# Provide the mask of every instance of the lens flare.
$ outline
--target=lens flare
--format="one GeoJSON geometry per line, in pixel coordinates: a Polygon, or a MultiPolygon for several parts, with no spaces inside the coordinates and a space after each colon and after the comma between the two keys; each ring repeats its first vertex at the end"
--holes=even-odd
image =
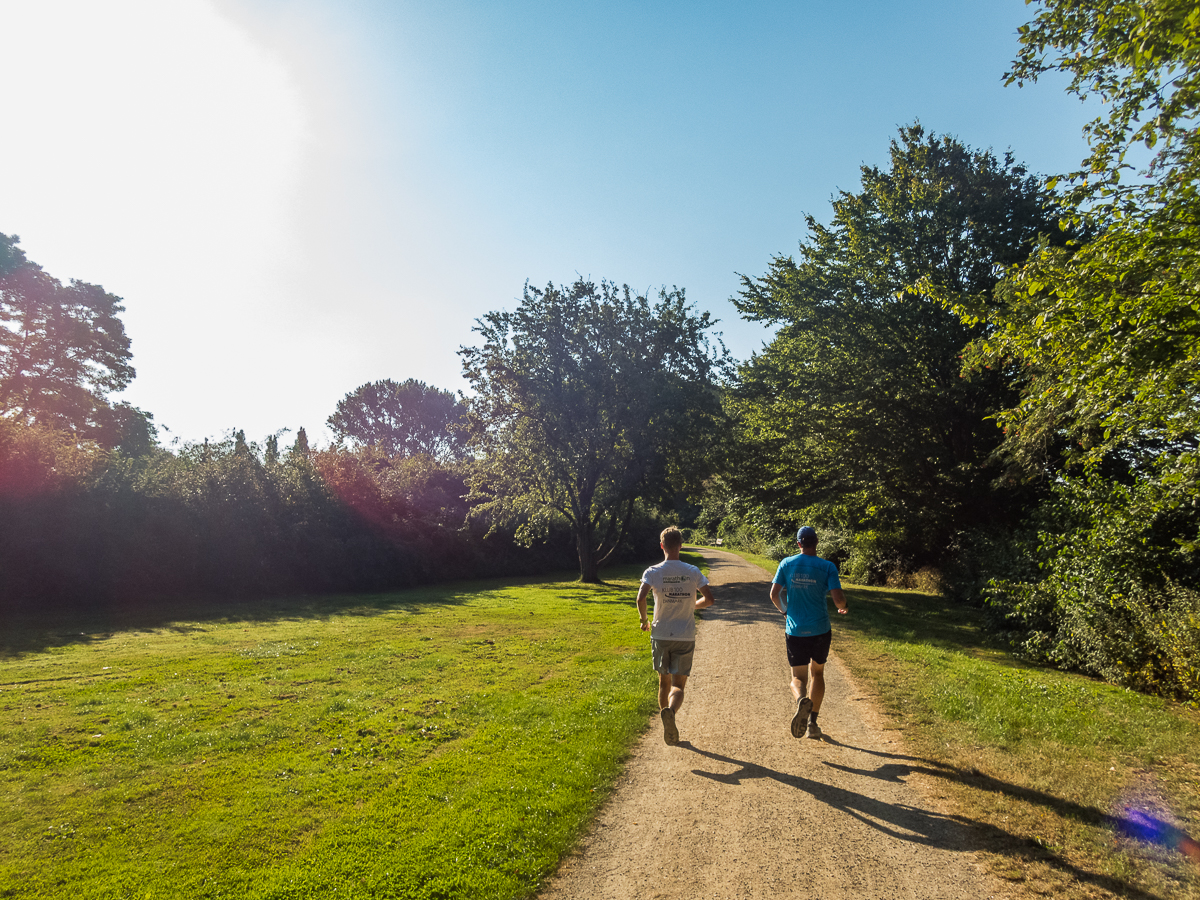
{"type": "Polygon", "coordinates": [[[1135,806],[1124,806],[1118,818],[1118,829],[1127,836],[1149,843],[1175,850],[1188,857],[1194,862],[1200,863],[1200,844],[1181,829],[1146,811],[1135,806]]]}

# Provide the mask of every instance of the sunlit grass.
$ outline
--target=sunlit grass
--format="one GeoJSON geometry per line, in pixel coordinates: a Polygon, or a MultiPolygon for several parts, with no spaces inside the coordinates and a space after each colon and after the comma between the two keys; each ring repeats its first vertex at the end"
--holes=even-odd
{"type": "Polygon", "coordinates": [[[630,568],[604,585],[472,583],[377,596],[276,601],[230,607],[220,615],[78,634],[33,632],[5,638],[10,650],[0,664],[0,897],[317,897],[527,897],[575,839],[613,782],[629,744],[644,727],[655,702],[648,658],[632,607],[637,574],[630,568]]]}

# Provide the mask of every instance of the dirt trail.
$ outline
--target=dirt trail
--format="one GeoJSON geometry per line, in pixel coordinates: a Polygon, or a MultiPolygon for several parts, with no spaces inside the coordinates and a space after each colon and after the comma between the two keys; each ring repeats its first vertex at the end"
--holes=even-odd
{"type": "Polygon", "coordinates": [[[825,740],[792,739],[788,727],[794,707],[789,690],[781,618],[767,598],[770,576],[726,551],[705,551],[718,605],[705,611],[685,703],[677,718],[681,743],[666,747],[657,717],[635,749],[613,798],[604,808],[579,851],[566,859],[540,900],[787,898],[810,900],[896,898],[981,898],[1009,896],[1000,882],[984,873],[971,848],[976,845],[969,824],[954,818],[933,785],[921,783],[897,734],[883,730],[866,696],[860,692],[835,654],[826,667],[827,691],[820,718],[825,740]]]}

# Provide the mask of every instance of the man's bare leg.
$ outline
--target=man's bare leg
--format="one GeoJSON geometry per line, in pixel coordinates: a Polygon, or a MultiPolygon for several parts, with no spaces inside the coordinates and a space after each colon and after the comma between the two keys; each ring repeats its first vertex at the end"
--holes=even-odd
{"type": "Polygon", "coordinates": [[[795,666],[791,667],[792,677],[790,685],[795,699],[799,700],[808,695],[807,693],[808,679],[808,665],[803,666],[795,666]]]}
{"type": "Polygon", "coordinates": [[[665,674],[659,674],[659,707],[670,707],[677,714],[683,705],[683,690],[688,681],[688,676],[665,676],[665,674]]]}
{"type": "Polygon", "coordinates": [[[810,696],[812,703],[811,715],[806,734],[808,738],[821,739],[822,733],[817,723],[817,716],[819,712],[825,691],[825,681],[823,673],[824,665],[813,661],[811,665],[812,671],[812,679],[810,687],[810,696]]]}
{"type": "Polygon", "coordinates": [[[824,664],[819,664],[814,661],[811,663],[812,677],[809,691],[809,695],[812,700],[813,706],[812,712],[815,714],[819,712],[825,691],[825,681],[823,672],[824,664]]]}
{"type": "Polygon", "coordinates": [[[808,694],[808,665],[791,667],[792,677],[790,686],[796,702],[796,709],[791,721],[790,730],[793,737],[799,738],[803,736],[807,727],[813,703],[808,694]]]}
{"type": "Polygon", "coordinates": [[[659,673],[659,696],[660,713],[664,727],[664,739],[667,744],[672,745],[678,742],[678,731],[674,721],[674,715],[682,705],[687,676],[659,673]]]}
{"type": "Polygon", "coordinates": [[[671,687],[672,676],[667,673],[658,673],[659,678],[658,697],[658,705],[660,709],[667,707],[669,702],[669,695],[671,687]]]}

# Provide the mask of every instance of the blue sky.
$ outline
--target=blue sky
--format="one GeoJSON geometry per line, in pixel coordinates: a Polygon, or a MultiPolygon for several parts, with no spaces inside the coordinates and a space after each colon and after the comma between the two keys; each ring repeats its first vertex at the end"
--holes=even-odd
{"type": "Polygon", "coordinates": [[[806,212],[826,220],[833,193],[857,188],[860,165],[883,163],[897,127],[914,121],[975,146],[1011,151],[1037,173],[1072,169],[1085,154],[1079,128],[1092,115],[1055,80],[1005,89],[1001,78],[1017,49],[1016,29],[1037,11],[1019,0],[940,2],[742,3],[382,2],[378,0],[116,0],[99,11],[85,0],[0,1],[0,72],[17,98],[0,145],[0,232],[20,235],[28,255],[56,276],[97,282],[124,298],[138,377],[124,397],[153,413],[173,437],[191,441],[242,427],[252,439],[303,425],[316,437],[339,398],[365,381],[415,377],[450,390],[463,388],[456,348],[473,342],[472,321],[489,310],[515,307],[523,285],[604,277],[641,290],[680,285],[699,308],[713,312],[735,357],[746,358],[768,337],[760,326],[740,321],[730,301],[740,274],[762,274],[774,254],[795,252],[806,212]]]}

